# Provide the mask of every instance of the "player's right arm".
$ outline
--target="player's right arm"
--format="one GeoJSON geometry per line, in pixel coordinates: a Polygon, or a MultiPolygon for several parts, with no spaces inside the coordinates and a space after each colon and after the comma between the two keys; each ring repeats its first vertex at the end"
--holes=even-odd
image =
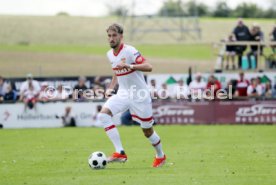
{"type": "Polygon", "coordinates": [[[117,78],[118,77],[114,74],[112,78],[112,80],[108,88],[106,89],[105,96],[107,98],[111,97],[114,92],[115,92],[115,88],[118,82],[117,78]]]}

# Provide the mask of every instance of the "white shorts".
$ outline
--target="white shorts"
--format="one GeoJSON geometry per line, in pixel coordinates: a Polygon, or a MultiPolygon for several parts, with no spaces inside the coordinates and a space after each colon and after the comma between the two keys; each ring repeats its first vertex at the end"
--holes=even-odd
{"type": "Polygon", "coordinates": [[[113,95],[112,97],[107,100],[103,107],[104,107],[108,108],[111,112],[113,116],[121,112],[124,112],[129,109],[133,120],[139,123],[141,127],[147,129],[147,128],[151,128],[154,122],[152,115],[152,106],[151,99],[149,98],[142,102],[137,102],[132,99],[124,98],[121,97],[117,95],[113,95]]]}

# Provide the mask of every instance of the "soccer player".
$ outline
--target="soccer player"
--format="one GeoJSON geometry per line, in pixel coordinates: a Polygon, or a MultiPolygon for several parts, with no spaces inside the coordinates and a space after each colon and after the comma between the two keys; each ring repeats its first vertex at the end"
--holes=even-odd
{"type": "Polygon", "coordinates": [[[122,144],[119,133],[111,118],[115,115],[128,109],[130,110],[133,119],[139,123],[144,133],[156,151],[156,155],[153,163],[153,167],[160,167],[166,162],[166,157],[162,149],[162,146],[160,138],[156,132],[152,128],[154,121],[152,115],[152,105],[150,93],[149,91],[142,72],[149,72],[153,70],[151,64],[147,63],[143,56],[133,47],[123,43],[123,27],[116,23],[111,25],[107,29],[108,41],[112,49],[107,52],[107,56],[113,69],[114,73],[111,83],[105,94],[109,98],[98,115],[98,119],[105,129],[106,133],[114,145],[116,151],[108,158],[108,162],[123,162],[127,161],[127,156],[123,147],[122,144]],[[117,83],[120,85],[116,95],[111,96],[117,83]]]}

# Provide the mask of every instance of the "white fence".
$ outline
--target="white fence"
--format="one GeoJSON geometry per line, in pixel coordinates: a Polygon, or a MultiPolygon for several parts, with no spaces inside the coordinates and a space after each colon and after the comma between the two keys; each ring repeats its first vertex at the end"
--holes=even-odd
{"type": "MultiPolygon", "coordinates": [[[[58,119],[57,116],[62,116],[65,111],[65,107],[72,107],[71,114],[75,118],[77,126],[86,127],[95,126],[99,126],[96,119],[97,111],[97,106],[103,104],[103,102],[85,102],[81,103],[75,102],[56,102],[54,103],[48,103],[44,104],[38,103],[35,110],[24,110],[24,103],[10,104],[0,104],[0,124],[2,124],[4,128],[44,128],[59,127],[63,127],[62,121],[59,117],[58,119]]],[[[117,125],[121,123],[120,119],[120,115],[116,115],[113,119],[114,123],[117,125]]]]}

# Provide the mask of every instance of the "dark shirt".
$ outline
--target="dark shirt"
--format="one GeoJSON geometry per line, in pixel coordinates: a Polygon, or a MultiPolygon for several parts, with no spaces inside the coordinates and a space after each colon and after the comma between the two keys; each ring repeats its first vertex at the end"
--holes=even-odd
{"type": "Polygon", "coordinates": [[[273,39],[273,41],[276,41],[276,28],[275,28],[272,33],[273,39]]]}
{"type": "Polygon", "coordinates": [[[74,91],[77,90],[78,90],[78,98],[79,100],[82,96],[83,92],[84,91],[88,89],[86,86],[86,85],[81,86],[78,84],[74,87],[74,91]]]}
{"type": "Polygon", "coordinates": [[[12,91],[9,92],[4,95],[4,101],[14,101],[15,99],[15,93],[12,91]]]}
{"type": "Polygon", "coordinates": [[[234,31],[233,32],[235,36],[237,41],[248,41],[250,37],[250,32],[247,26],[245,25],[241,26],[239,26],[235,27],[234,31]]]}
{"type": "MultiPolygon", "coordinates": [[[[261,41],[263,38],[263,33],[260,31],[255,34],[253,35],[250,35],[250,41],[256,41],[254,42],[258,41],[261,41]]],[[[257,51],[258,50],[258,46],[256,45],[251,45],[251,50],[253,51],[257,51]]],[[[261,45],[260,50],[261,51],[262,51],[263,47],[261,45]]]]}

